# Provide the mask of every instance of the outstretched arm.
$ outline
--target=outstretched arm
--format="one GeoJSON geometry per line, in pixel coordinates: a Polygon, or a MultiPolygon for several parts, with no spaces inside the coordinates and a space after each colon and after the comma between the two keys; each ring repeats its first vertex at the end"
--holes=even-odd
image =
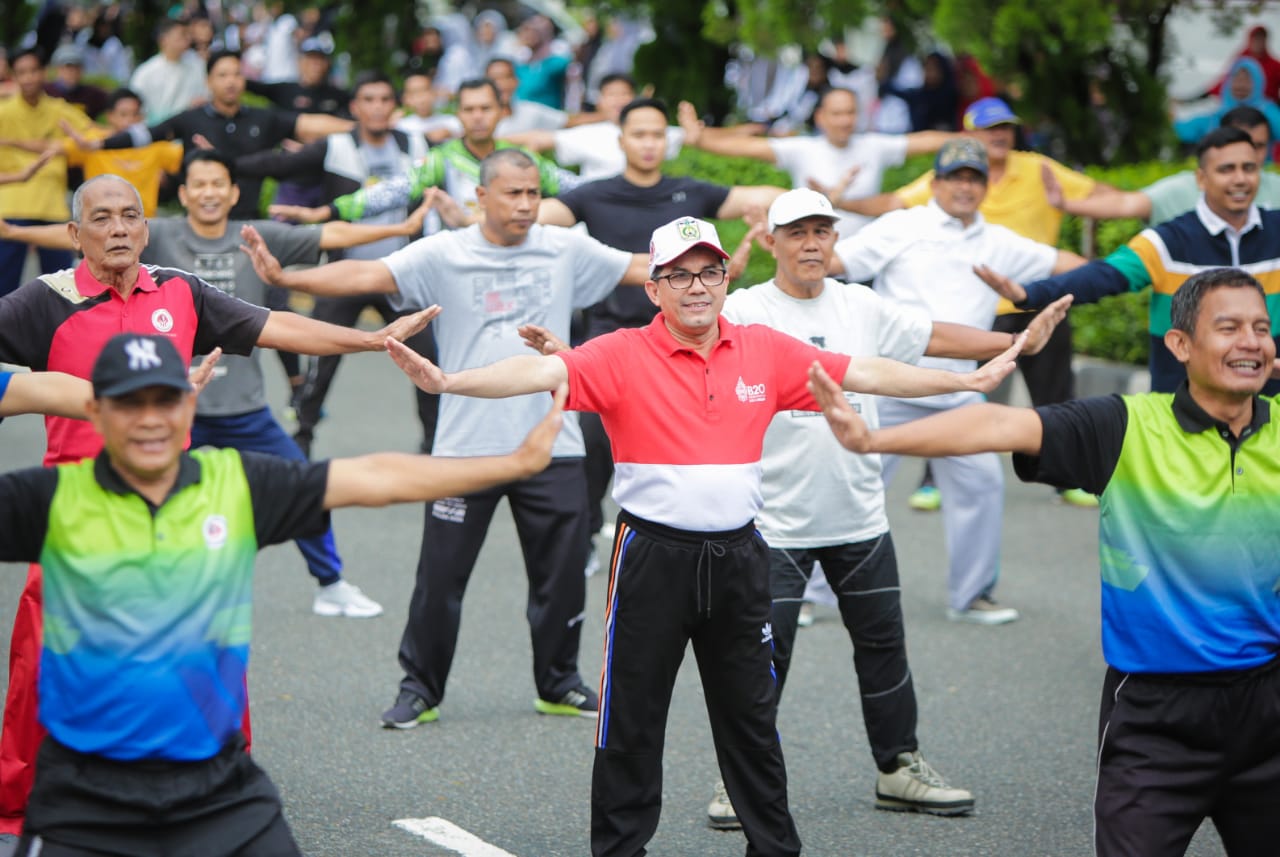
{"type": "Polygon", "coordinates": [[[28,414],[42,414],[81,419],[86,418],[86,403],[93,397],[92,384],[87,380],[59,372],[35,372],[12,375],[0,403],[0,417],[28,414]]]}
{"type": "Polygon", "coordinates": [[[384,350],[389,341],[403,340],[422,330],[441,311],[437,305],[400,317],[382,329],[370,332],[314,320],[293,312],[271,312],[257,342],[258,346],[316,356],[384,350]]]}
{"type": "MultiPolygon", "coordinates": [[[[61,372],[47,371],[12,375],[0,403],[0,418],[25,414],[42,414],[78,419],[86,419],[86,403],[94,397],[91,381],[61,372]]],[[[216,349],[207,356],[202,364],[190,370],[190,379],[198,394],[212,377],[212,371],[221,356],[221,349],[216,349]]]]}
{"type": "Polygon", "coordinates": [[[543,470],[549,464],[555,439],[563,423],[563,408],[568,388],[562,384],[556,391],[550,411],[530,432],[520,447],[509,455],[484,457],[440,458],[423,455],[384,453],[334,460],[330,463],[324,503],[326,509],[348,506],[384,506],[392,503],[428,501],[445,497],[466,495],[498,484],[525,479],[543,470]]]}
{"type": "Polygon", "coordinates": [[[67,225],[59,223],[30,226],[19,226],[0,219],[0,239],[16,241],[45,248],[73,250],[74,246],[67,225]]]}
{"type": "Polygon", "coordinates": [[[786,188],[770,185],[759,185],[757,186],[734,186],[716,213],[716,219],[733,219],[744,217],[749,210],[758,209],[767,210],[776,198],[785,192],[786,188]]]}
{"type": "Polygon", "coordinates": [[[895,192],[886,192],[874,196],[855,199],[847,199],[838,197],[832,198],[832,205],[840,210],[846,211],[868,217],[878,217],[886,213],[908,207],[900,195],[895,192]]]}
{"type": "Polygon", "coordinates": [[[964,391],[990,392],[1016,368],[1016,358],[1023,348],[1026,338],[1025,333],[1016,337],[1012,345],[974,372],[962,373],[923,368],[885,358],[852,358],[842,382],[843,390],[879,395],[909,398],[964,391]]]}
{"type": "Polygon", "coordinates": [[[1088,196],[1078,199],[1067,199],[1060,183],[1050,166],[1046,163],[1041,165],[1041,177],[1047,200],[1052,206],[1072,215],[1097,219],[1136,218],[1147,219],[1151,216],[1152,204],[1150,197],[1142,191],[1124,191],[1099,183],[1088,196]]]}
{"type": "Polygon", "coordinates": [[[542,153],[555,149],[555,132],[546,130],[536,129],[508,135],[504,139],[511,143],[534,152],[542,153]]]}
{"type": "Polygon", "coordinates": [[[298,116],[294,129],[294,136],[300,141],[305,143],[321,139],[331,134],[347,133],[355,127],[355,122],[324,114],[303,113],[298,116]]]}
{"type": "Polygon", "coordinates": [[[439,190],[431,187],[420,205],[401,222],[393,224],[354,224],[343,221],[332,221],[322,224],[320,236],[320,248],[324,250],[345,248],[369,243],[392,237],[406,237],[412,239],[422,236],[424,219],[436,202],[439,190]]]}
{"type": "Polygon", "coordinates": [[[538,211],[537,220],[539,224],[572,227],[577,221],[571,210],[561,201],[555,198],[543,198],[540,202],[538,211]]]}
{"type": "Polygon", "coordinates": [[[356,260],[346,259],[320,266],[297,270],[285,270],[267,247],[265,242],[254,227],[247,224],[241,228],[242,250],[249,256],[258,275],[265,283],[317,295],[334,296],[386,293],[395,293],[398,287],[389,268],[381,260],[356,260]]]}
{"type": "Polygon", "coordinates": [[[776,163],[776,157],[772,147],[766,138],[736,134],[726,129],[718,128],[708,128],[698,117],[696,109],[690,102],[683,101],[678,105],[677,116],[679,125],[685,132],[684,145],[721,155],[752,158],[770,163],[776,163]]]}
{"type": "Polygon", "coordinates": [[[1039,455],[1044,430],[1039,415],[1033,410],[986,403],[952,409],[927,418],[872,432],[842,394],[841,390],[816,361],[809,370],[809,389],[813,393],[839,442],[852,451],[862,453],[890,453],[934,457],[960,456],[989,451],[1010,451],[1033,455],[1039,455]]]}
{"type": "Polygon", "coordinates": [[[57,147],[41,148],[38,152],[38,157],[16,172],[0,174],[0,185],[25,182],[31,179],[35,173],[51,160],[54,156],[61,153],[61,149],[57,147]]]}
{"type": "Polygon", "coordinates": [[[568,382],[568,368],[562,360],[553,356],[515,356],[484,366],[447,373],[411,349],[396,342],[388,342],[387,349],[393,359],[417,386],[426,392],[436,394],[447,393],[483,398],[501,398],[553,390],[568,382]]]}
{"type": "Polygon", "coordinates": [[[961,135],[957,133],[933,130],[926,130],[906,134],[907,147],[906,152],[907,156],[911,156],[924,153],[932,153],[937,151],[949,140],[961,135]]]}
{"type": "MultiPolygon", "coordinates": [[[[924,353],[931,356],[984,360],[1003,352],[1017,339],[1012,335],[954,323],[934,322],[932,334],[924,353]]],[[[1066,316],[1073,299],[1069,294],[1060,298],[1035,317],[1028,326],[1026,342],[1021,353],[1029,356],[1038,353],[1045,346],[1056,327],[1066,316]]]]}

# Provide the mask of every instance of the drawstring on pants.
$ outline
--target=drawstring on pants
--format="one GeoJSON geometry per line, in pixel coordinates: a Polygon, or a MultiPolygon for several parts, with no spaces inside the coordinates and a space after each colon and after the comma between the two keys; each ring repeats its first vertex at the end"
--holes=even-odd
{"type": "Polygon", "coordinates": [[[698,559],[696,576],[697,602],[697,612],[703,614],[703,596],[704,578],[706,595],[705,602],[705,618],[711,618],[711,558],[723,558],[727,552],[727,548],[724,542],[720,541],[707,540],[702,542],[701,548],[698,559]]]}

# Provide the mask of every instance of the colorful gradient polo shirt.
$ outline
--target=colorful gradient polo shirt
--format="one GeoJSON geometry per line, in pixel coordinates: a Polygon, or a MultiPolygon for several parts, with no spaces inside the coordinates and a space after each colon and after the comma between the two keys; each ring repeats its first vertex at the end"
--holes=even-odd
{"type": "MultiPolygon", "coordinates": [[[[250,355],[270,312],[229,296],[190,273],[168,268],[141,266],[136,285],[126,300],[118,291],[98,281],[83,262],[76,267],[42,276],[0,299],[0,360],[38,370],[60,371],[87,380],[100,349],[113,336],[122,332],[168,336],[188,362],[193,354],[204,354],[220,346],[228,354],[250,355]]],[[[98,454],[102,441],[87,421],[51,416],[46,417],[47,448],[45,464],[75,461],[98,454]]]]}
{"type": "Polygon", "coordinates": [[[256,553],[263,546],[322,532],[329,522],[323,504],[329,466],[225,449],[203,449],[181,457],[179,475],[168,497],[157,508],[128,486],[107,461],[106,455],[54,468],[34,468],[0,476],[0,561],[40,562],[44,572],[43,637],[39,676],[40,720],[55,740],[77,751],[117,759],[203,760],[216,754],[241,727],[251,629],[252,572],[256,553]]]}
{"type": "Polygon", "coordinates": [[[1237,436],[1197,405],[1184,383],[1175,393],[1079,400],[1038,409],[1044,429],[1040,456],[1014,455],[1015,468],[1021,479],[1081,488],[1100,495],[1099,547],[1103,650],[1107,663],[1120,671],[1142,673],[1198,673],[1245,670],[1269,663],[1280,651],[1280,425],[1271,418],[1275,399],[1255,397],[1252,421],[1237,436]]]}
{"type": "Polygon", "coordinates": [[[763,438],[775,413],[787,410],[820,410],[807,388],[807,369],[816,359],[834,379],[844,378],[851,357],[823,350],[763,325],[738,326],[719,318],[719,338],[709,359],[676,342],[659,314],[647,327],[615,331],[557,355],[569,369],[569,409],[598,412],[612,443],[615,466],[613,497],[622,508],[639,517],[682,530],[719,531],[739,528],[752,521],[762,505],[761,485],[763,438]]]}

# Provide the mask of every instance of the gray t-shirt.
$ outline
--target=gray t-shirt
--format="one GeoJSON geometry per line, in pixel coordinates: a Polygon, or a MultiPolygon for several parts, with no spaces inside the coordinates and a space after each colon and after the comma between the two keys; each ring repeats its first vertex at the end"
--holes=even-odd
{"type": "MultiPolygon", "coordinates": [[[[265,301],[265,286],[255,272],[247,255],[239,250],[242,221],[230,221],[222,238],[208,239],[197,236],[184,217],[153,218],[149,223],[150,239],[142,254],[142,262],[191,272],[223,292],[252,304],[263,305],[265,301]]],[[[224,355],[215,370],[213,378],[198,398],[197,413],[201,416],[231,416],[253,412],[267,406],[256,347],[250,356],[224,355]]],[[[317,264],[320,254],[320,226],[298,227],[272,221],[251,221],[282,265],[317,264]]]]}
{"type": "MultiPolygon", "coordinates": [[[[440,365],[446,371],[483,366],[511,356],[533,354],[516,332],[520,324],[542,324],[567,342],[572,310],[598,303],[618,285],[631,262],[632,254],[610,248],[575,230],[552,226],[532,226],[523,244],[502,247],[486,240],[477,225],[420,239],[384,259],[398,285],[400,306],[415,309],[439,304],[443,311],[434,322],[440,365]]],[[[445,456],[503,455],[512,452],[551,405],[546,393],[502,399],[486,399],[448,395],[442,397],[433,454],[445,456]]],[[[569,414],[552,450],[555,457],[583,456],[584,449],[576,418],[569,414]]]]}

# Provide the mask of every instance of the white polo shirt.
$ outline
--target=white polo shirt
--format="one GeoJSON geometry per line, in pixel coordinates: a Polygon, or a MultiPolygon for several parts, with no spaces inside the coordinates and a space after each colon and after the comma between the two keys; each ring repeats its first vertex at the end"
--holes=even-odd
{"type": "MultiPolygon", "coordinates": [[[[834,249],[850,280],[872,283],[876,292],[891,300],[927,312],[933,321],[952,322],[989,330],[995,318],[999,296],[973,272],[973,265],[981,263],[1018,282],[1028,282],[1050,276],[1057,256],[1056,248],[1019,236],[1006,228],[986,222],[979,212],[969,227],[943,211],[932,198],[927,205],[887,213],[851,238],[840,240],[834,249]]],[[[925,357],[919,365],[957,372],[970,372],[977,366],[974,360],[925,357]]],[[[911,401],[927,407],[951,407],[968,394],[951,393],[911,401]]]]}
{"type": "Polygon", "coordinates": [[[719,321],[719,339],[708,358],[675,341],[659,313],[648,327],[623,329],[591,339],[577,348],[555,354],[566,363],[569,375],[568,409],[598,412],[610,438],[615,464],[613,496],[620,507],[639,517],[678,529],[704,532],[738,529],[754,519],[761,507],[760,464],[764,435],[777,411],[819,409],[807,387],[807,368],[818,359],[831,377],[844,378],[850,359],[847,355],[823,351],[763,325],[734,326],[722,317],[719,321]]]}
{"type": "MultiPolygon", "coordinates": [[[[772,548],[825,547],[867,541],[887,531],[880,456],[852,454],[839,444],[820,411],[788,410],[775,415],[764,438],[762,507],[756,518],[758,529],[772,548]]],[[[847,285],[828,278],[819,296],[805,300],[785,294],[773,280],[729,294],[724,307],[724,317],[738,324],[764,324],[822,349],[860,357],[886,357],[913,364],[921,358],[932,334],[932,321],[925,312],[887,300],[862,285],[847,285]]],[[[871,429],[879,427],[875,396],[847,392],[845,396],[871,429]]]]}

